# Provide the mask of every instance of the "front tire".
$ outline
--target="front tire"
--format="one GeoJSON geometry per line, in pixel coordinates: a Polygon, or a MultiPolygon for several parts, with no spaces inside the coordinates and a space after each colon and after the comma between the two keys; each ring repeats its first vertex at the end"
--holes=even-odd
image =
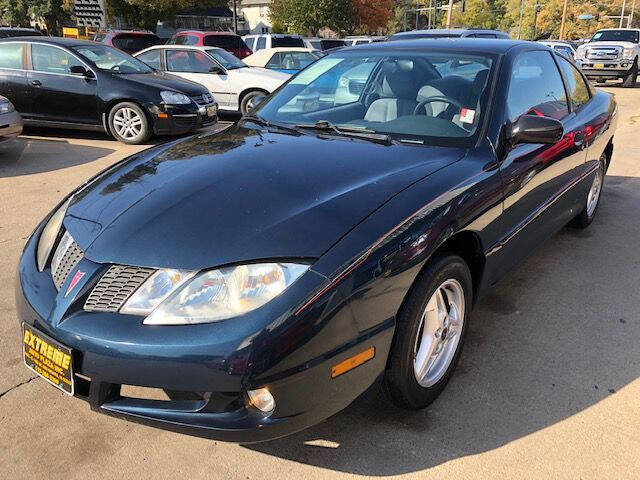
{"type": "Polygon", "coordinates": [[[109,113],[108,122],[109,128],[113,136],[122,143],[136,145],[146,142],[151,137],[152,133],[148,119],[141,107],[134,103],[128,102],[123,102],[114,106],[109,113]]]}
{"type": "Polygon", "coordinates": [[[250,103],[252,99],[258,96],[263,96],[266,94],[262,91],[254,90],[256,91],[251,91],[245,94],[240,103],[240,114],[245,115],[251,110],[250,103]]]}
{"type": "Polygon", "coordinates": [[[397,317],[396,330],[383,383],[383,389],[392,402],[403,408],[413,410],[425,408],[435,400],[447,384],[459,359],[466,336],[467,326],[472,306],[473,287],[470,271],[463,259],[457,255],[443,254],[432,260],[416,281],[397,317]]]}
{"type": "Polygon", "coordinates": [[[636,84],[637,80],[638,72],[638,59],[636,58],[629,74],[624,78],[623,83],[623,87],[628,88],[634,88],[636,84]]]}
{"type": "Polygon", "coordinates": [[[586,198],[585,205],[582,211],[572,220],[571,225],[576,228],[583,229],[587,228],[592,222],[595,217],[600,202],[602,187],[604,182],[605,176],[606,155],[603,153],[599,160],[599,164],[597,169],[589,191],[586,198]]]}

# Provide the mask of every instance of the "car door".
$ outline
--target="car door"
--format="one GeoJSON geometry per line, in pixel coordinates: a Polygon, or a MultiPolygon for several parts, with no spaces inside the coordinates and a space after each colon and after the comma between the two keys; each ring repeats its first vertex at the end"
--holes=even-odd
{"type": "Polygon", "coordinates": [[[579,117],[571,108],[560,72],[552,53],[546,50],[524,52],[517,55],[510,67],[510,78],[506,101],[506,125],[513,124],[523,115],[537,115],[551,117],[561,121],[564,127],[564,137],[554,145],[522,144],[513,147],[505,146],[501,160],[500,171],[504,187],[504,211],[502,215],[504,234],[502,243],[503,267],[505,271],[512,267],[577,214],[578,203],[571,189],[576,186],[582,175],[586,158],[584,138],[584,126],[579,117]]]}
{"type": "Polygon", "coordinates": [[[27,91],[27,86],[26,71],[24,67],[26,59],[26,50],[27,44],[23,42],[4,42],[0,44],[0,93],[9,99],[14,105],[17,111],[28,118],[32,104],[27,91]]]}
{"type": "Polygon", "coordinates": [[[84,76],[71,74],[70,69],[75,66],[80,66],[89,71],[89,67],[70,52],[57,46],[35,43],[31,43],[31,67],[27,74],[27,83],[29,95],[33,103],[33,118],[38,120],[95,125],[100,125],[102,121],[97,92],[98,83],[96,78],[88,78],[84,76]]]}
{"type": "Polygon", "coordinates": [[[220,108],[229,108],[232,104],[233,96],[230,90],[230,83],[229,76],[224,68],[203,51],[191,49],[167,49],[165,58],[167,71],[181,77],[204,85],[213,94],[220,108]],[[211,72],[211,68],[219,68],[219,73],[211,72]]]}

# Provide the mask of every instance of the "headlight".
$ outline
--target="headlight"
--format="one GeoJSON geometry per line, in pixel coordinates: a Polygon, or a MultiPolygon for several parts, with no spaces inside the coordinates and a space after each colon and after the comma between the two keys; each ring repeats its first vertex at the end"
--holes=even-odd
{"type": "Polygon", "coordinates": [[[209,323],[240,316],[260,307],[279,295],[285,290],[308,269],[308,265],[285,263],[264,263],[243,265],[218,269],[201,273],[190,280],[189,274],[182,272],[173,280],[173,284],[166,289],[154,287],[157,280],[155,275],[148,279],[138,291],[125,305],[121,311],[125,313],[134,313],[137,305],[145,305],[137,311],[142,314],[159,304],[142,323],[149,325],[177,325],[209,323]]]}
{"type": "Polygon", "coordinates": [[[0,114],[9,113],[15,111],[14,105],[9,101],[7,100],[8,101],[4,101],[0,102],[0,114]]]}
{"type": "Polygon", "coordinates": [[[191,103],[191,99],[187,96],[181,93],[170,91],[161,91],[160,94],[162,99],[166,104],[175,105],[183,105],[191,103]]]}
{"type": "Polygon", "coordinates": [[[39,271],[43,271],[45,267],[56,239],[60,231],[65,214],[71,199],[71,197],[61,205],[50,218],[41,233],[38,241],[37,254],[37,263],[39,271]]]}
{"type": "Polygon", "coordinates": [[[634,57],[634,48],[624,48],[623,51],[623,57],[626,58],[633,59],[634,57]]]}
{"type": "Polygon", "coordinates": [[[157,270],[151,277],[149,277],[145,282],[125,303],[121,309],[121,313],[139,315],[148,315],[163,301],[180,286],[186,281],[192,278],[196,272],[191,271],[168,269],[157,270]]]}

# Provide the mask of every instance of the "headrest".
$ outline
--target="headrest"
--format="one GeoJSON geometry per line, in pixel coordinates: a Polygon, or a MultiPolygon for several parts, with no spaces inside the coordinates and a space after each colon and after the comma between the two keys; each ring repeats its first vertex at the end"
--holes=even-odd
{"type": "Polygon", "coordinates": [[[416,83],[415,73],[413,69],[413,62],[409,60],[394,61],[394,64],[385,75],[382,87],[382,97],[391,97],[414,100],[416,98],[418,87],[416,83]]]}

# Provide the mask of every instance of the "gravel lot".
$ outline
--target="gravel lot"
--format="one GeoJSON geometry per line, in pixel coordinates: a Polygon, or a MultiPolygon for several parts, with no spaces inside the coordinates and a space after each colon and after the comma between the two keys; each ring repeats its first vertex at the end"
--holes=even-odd
{"type": "Polygon", "coordinates": [[[640,478],[640,218],[640,89],[607,88],[617,95],[620,110],[613,162],[605,182],[603,202],[593,225],[586,232],[564,229],[507,278],[475,310],[467,345],[456,375],[442,396],[426,411],[407,413],[386,405],[374,392],[365,394],[344,411],[317,426],[293,436],[268,443],[245,446],[210,441],[161,431],[92,413],[85,402],[66,396],[27,371],[20,359],[20,329],[15,317],[13,289],[17,261],[25,240],[39,220],[73,187],[107,166],[140,149],[112,142],[102,135],[62,131],[31,130],[18,140],[0,146],[0,281],[0,359],[0,478],[116,478],[301,479],[397,476],[425,479],[516,478],[640,478]]]}

